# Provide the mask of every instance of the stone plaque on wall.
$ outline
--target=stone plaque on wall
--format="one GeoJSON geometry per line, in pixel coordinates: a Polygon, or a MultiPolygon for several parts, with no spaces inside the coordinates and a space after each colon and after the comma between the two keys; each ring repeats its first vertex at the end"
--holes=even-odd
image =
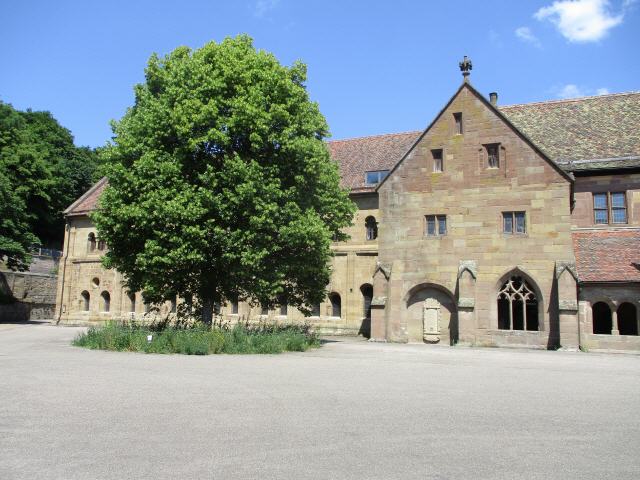
{"type": "Polygon", "coordinates": [[[423,302],[423,332],[425,340],[433,340],[434,337],[439,335],[440,331],[439,327],[440,313],[440,304],[436,299],[428,298],[423,302]]]}

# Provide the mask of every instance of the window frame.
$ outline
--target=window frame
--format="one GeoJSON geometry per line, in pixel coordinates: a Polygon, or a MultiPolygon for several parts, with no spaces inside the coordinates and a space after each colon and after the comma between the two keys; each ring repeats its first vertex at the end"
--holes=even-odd
{"type": "Polygon", "coordinates": [[[501,143],[491,143],[487,144],[483,144],[484,148],[486,157],[486,161],[487,169],[499,169],[501,164],[501,157],[500,153],[501,147],[501,143]],[[495,148],[495,156],[496,160],[495,165],[491,165],[491,160],[492,156],[489,149],[492,149],[495,148]]]}
{"type": "Polygon", "coordinates": [[[440,149],[431,149],[432,159],[432,166],[433,164],[432,173],[440,173],[444,172],[444,149],[440,148],[440,149]],[[439,169],[435,167],[438,165],[437,160],[439,160],[439,169]],[[435,156],[439,153],[439,158],[435,156]]]}
{"type": "Polygon", "coordinates": [[[455,112],[453,113],[454,123],[454,135],[463,135],[464,131],[463,117],[463,113],[461,112],[455,112]]]}
{"type": "Polygon", "coordinates": [[[425,221],[424,230],[424,236],[427,237],[436,238],[446,236],[448,232],[447,219],[447,214],[430,214],[424,216],[425,221]],[[433,220],[434,233],[429,233],[429,225],[433,220]],[[441,231],[441,224],[442,220],[444,223],[444,232],[441,231]]]}
{"type": "Polygon", "coordinates": [[[501,212],[502,222],[502,234],[512,236],[520,236],[527,235],[528,231],[527,213],[526,210],[515,210],[513,211],[505,211],[501,212]],[[517,219],[519,214],[522,214],[523,224],[523,231],[517,231],[518,225],[517,219]],[[506,220],[509,218],[511,222],[511,230],[507,232],[506,225],[506,220]]]}
{"type": "Polygon", "coordinates": [[[372,171],[366,171],[365,174],[365,185],[371,186],[380,184],[388,175],[390,171],[391,170],[374,170],[372,171]],[[373,182],[369,182],[369,175],[372,174],[376,174],[377,178],[377,181],[373,182]]]}
{"type": "Polygon", "coordinates": [[[592,217],[594,225],[625,225],[629,223],[628,214],[628,210],[627,191],[606,191],[604,192],[600,191],[598,192],[592,192],[592,207],[593,213],[592,217]],[[623,206],[613,206],[613,195],[621,195],[623,202],[623,206]],[[624,211],[624,221],[620,222],[614,220],[614,211],[624,211]],[[599,196],[604,196],[605,202],[605,206],[596,208],[596,198],[599,196]],[[606,212],[606,222],[597,222],[597,212],[606,212]]]}
{"type": "Polygon", "coordinates": [[[375,217],[370,215],[365,218],[365,241],[375,241],[378,237],[378,223],[375,217]]]}

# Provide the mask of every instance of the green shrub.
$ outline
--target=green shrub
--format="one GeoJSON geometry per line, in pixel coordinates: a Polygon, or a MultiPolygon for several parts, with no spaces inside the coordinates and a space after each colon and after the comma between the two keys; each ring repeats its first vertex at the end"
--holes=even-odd
{"type": "Polygon", "coordinates": [[[175,353],[191,355],[204,355],[221,353],[236,354],[270,354],[288,351],[306,351],[309,347],[319,347],[319,340],[307,325],[260,325],[238,324],[232,327],[220,326],[209,328],[199,324],[178,327],[164,324],[148,325],[111,321],[102,326],[93,326],[75,338],[73,344],[77,346],[93,349],[155,353],[175,353]],[[150,342],[147,336],[151,336],[150,342]]]}

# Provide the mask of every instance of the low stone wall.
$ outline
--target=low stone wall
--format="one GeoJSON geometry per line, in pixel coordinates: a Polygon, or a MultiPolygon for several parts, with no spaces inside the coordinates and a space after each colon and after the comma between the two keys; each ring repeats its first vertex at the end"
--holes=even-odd
{"type": "Polygon", "coordinates": [[[53,319],[55,310],[55,301],[57,278],[56,274],[43,273],[0,271],[0,322],[16,322],[34,320],[53,319]]]}

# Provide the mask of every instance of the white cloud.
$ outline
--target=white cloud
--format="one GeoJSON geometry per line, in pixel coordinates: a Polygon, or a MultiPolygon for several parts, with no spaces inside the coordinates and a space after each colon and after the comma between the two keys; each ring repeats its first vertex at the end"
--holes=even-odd
{"type": "Polygon", "coordinates": [[[605,87],[594,89],[578,86],[574,84],[566,84],[565,86],[553,88],[556,92],[556,96],[561,99],[567,99],[587,96],[598,95],[604,95],[609,94],[609,89],[605,87]]]}
{"type": "Polygon", "coordinates": [[[254,16],[258,17],[262,17],[277,7],[280,1],[281,0],[257,0],[253,6],[253,10],[254,16]]]}
{"type": "Polygon", "coordinates": [[[529,27],[522,26],[516,29],[515,33],[518,38],[537,47],[541,47],[541,44],[539,40],[533,33],[529,27]]]}
{"type": "Polygon", "coordinates": [[[542,7],[533,16],[540,21],[548,20],[554,24],[563,36],[571,42],[588,42],[597,41],[605,37],[611,29],[622,23],[626,10],[637,0],[623,0],[620,13],[612,13],[609,0],[562,0],[553,2],[550,6],[542,7]]]}

